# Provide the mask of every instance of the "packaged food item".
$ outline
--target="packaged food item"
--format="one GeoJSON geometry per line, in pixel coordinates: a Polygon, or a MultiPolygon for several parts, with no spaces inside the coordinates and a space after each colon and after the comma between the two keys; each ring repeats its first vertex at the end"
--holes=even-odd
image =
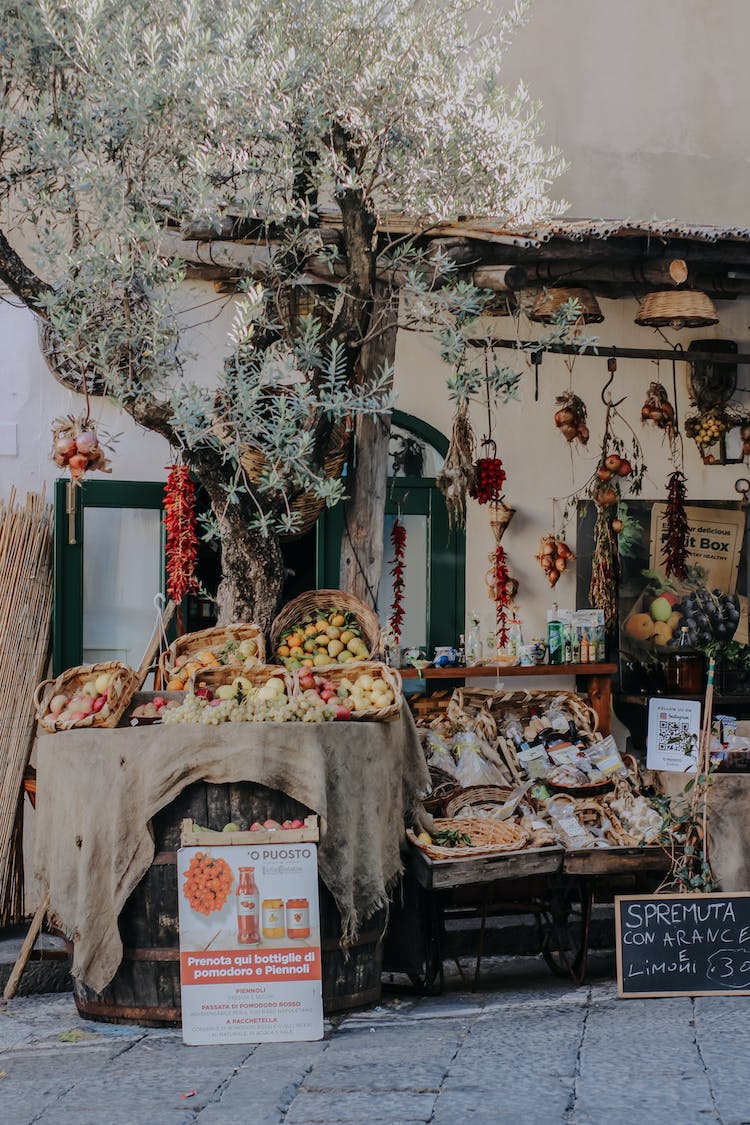
{"type": "Polygon", "coordinates": [[[589,759],[595,766],[599,773],[605,776],[619,775],[623,777],[627,775],[627,770],[613,736],[609,735],[599,742],[594,742],[587,748],[586,753],[589,759]]]}
{"type": "Polygon", "coordinates": [[[299,940],[310,937],[310,913],[309,902],[306,898],[288,899],[286,905],[286,932],[289,939],[299,940]]]}
{"type": "Polygon", "coordinates": [[[596,844],[595,838],[580,822],[576,816],[572,802],[553,798],[548,802],[547,809],[557,839],[567,848],[575,850],[593,848],[596,844]]]}

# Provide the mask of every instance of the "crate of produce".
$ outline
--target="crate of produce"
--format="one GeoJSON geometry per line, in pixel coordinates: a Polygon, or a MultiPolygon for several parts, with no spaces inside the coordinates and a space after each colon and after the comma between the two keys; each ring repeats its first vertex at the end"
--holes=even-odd
{"type": "Polygon", "coordinates": [[[295,692],[301,696],[308,692],[315,692],[330,706],[336,707],[338,719],[381,721],[394,721],[400,716],[403,699],[402,681],[398,671],[380,662],[363,661],[341,665],[333,665],[323,668],[303,668],[294,673],[295,692]]]}
{"type": "Polygon", "coordinates": [[[378,653],[380,630],[376,615],[369,607],[349,594],[336,590],[316,590],[306,592],[289,602],[281,611],[272,624],[270,634],[270,656],[294,671],[307,667],[323,667],[365,660],[378,653]]]}
{"type": "Polygon", "coordinates": [[[91,727],[110,728],[117,726],[138,686],[137,674],[128,666],[114,660],[76,667],[65,671],[55,679],[42,680],[35,691],[34,698],[37,719],[45,731],[52,732],[91,727]]]}
{"type": "Polygon", "coordinates": [[[241,665],[248,668],[265,662],[265,642],[262,630],[255,623],[236,623],[226,626],[219,626],[179,636],[160,657],[158,668],[158,684],[166,690],[185,690],[189,679],[203,668],[219,667],[226,664],[241,665]]]}

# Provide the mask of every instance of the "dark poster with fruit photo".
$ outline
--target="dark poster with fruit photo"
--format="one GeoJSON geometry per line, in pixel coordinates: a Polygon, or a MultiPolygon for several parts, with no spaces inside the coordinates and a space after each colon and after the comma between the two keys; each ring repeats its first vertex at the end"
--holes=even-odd
{"type": "MultiPolygon", "coordinates": [[[[737,641],[747,645],[747,565],[745,543],[746,513],[739,504],[705,501],[686,507],[690,530],[690,551],[685,582],[666,577],[662,558],[664,503],[636,500],[621,502],[617,511],[624,524],[618,539],[622,565],[619,613],[619,653],[622,687],[625,692],[651,694],[663,692],[662,660],[679,644],[682,627],[686,627],[688,644],[702,648],[713,642],[737,641]]],[[[587,606],[591,567],[579,545],[593,537],[595,515],[593,504],[579,505],[578,537],[579,561],[577,594],[579,606],[587,606]]],[[[617,655],[610,648],[610,659],[617,655]]]]}

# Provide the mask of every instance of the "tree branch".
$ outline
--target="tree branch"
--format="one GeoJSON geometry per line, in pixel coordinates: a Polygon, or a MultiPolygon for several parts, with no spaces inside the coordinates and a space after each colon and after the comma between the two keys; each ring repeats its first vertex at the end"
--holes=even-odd
{"type": "Polygon", "coordinates": [[[34,311],[40,312],[40,303],[43,296],[52,292],[52,288],[32,271],[25,263],[11,245],[4,234],[0,230],[0,278],[15,295],[34,311]]]}

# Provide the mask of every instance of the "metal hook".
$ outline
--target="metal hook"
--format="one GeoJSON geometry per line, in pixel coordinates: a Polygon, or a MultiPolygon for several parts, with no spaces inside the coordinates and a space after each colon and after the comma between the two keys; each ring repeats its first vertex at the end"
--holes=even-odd
{"type": "Polygon", "coordinates": [[[613,346],[611,355],[607,360],[607,368],[610,376],[604,385],[601,392],[601,399],[604,405],[610,408],[615,408],[625,401],[627,396],[624,396],[618,400],[613,400],[611,395],[606,395],[607,390],[613,383],[617,367],[616,350],[613,346]]]}
{"type": "Polygon", "coordinates": [[[534,366],[535,376],[535,384],[534,401],[539,402],[539,367],[541,364],[543,355],[542,351],[539,349],[532,352],[531,357],[531,361],[534,366]]]}

